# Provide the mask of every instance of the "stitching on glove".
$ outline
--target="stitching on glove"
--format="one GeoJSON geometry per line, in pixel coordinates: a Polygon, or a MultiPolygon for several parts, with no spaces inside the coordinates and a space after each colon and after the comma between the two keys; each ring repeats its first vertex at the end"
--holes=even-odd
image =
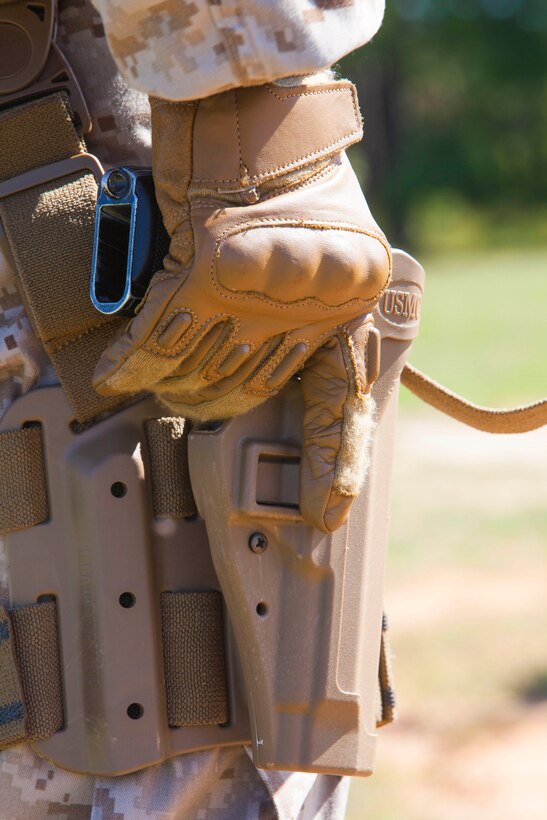
{"type": "MultiPolygon", "coordinates": [[[[274,390],[265,388],[265,383],[285,353],[279,354],[279,348],[271,359],[276,359],[274,366],[270,366],[270,360],[268,360],[268,365],[264,366],[264,370],[260,370],[259,374],[244,384],[244,388],[257,395],[264,395],[273,396],[282,389],[283,385],[274,390]]],[[[337,335],[341,327],[335,327],[324,331],[313,341],[308,338],[298,338],[292,342],[291,347],[299,342],[303,342],[307,345],[308,352],[305,360],[301,365],[296,367],[294,371],[287,379],[287,381],[298,371],[325,342],[337,335]]]]}
{"type": "Polygon", "coordinates": [[[283,384],[276,388],[267,388],[265,383],[292,348],[302,342],[306,347],[306,353],[303,361],[296,365],[287,377],[285,384],[303,365],[310,355],[310,340],[303,337],[296,338],[288,335],[279,346],[271,357],[261,366],[258,374],[243,384],[249,392],[258,395],[273,395],[281,389],[283,384]]]}

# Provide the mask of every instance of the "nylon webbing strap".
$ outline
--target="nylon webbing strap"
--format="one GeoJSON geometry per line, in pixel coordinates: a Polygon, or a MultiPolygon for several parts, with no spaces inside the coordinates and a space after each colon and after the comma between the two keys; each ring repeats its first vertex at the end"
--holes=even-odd
{"type": "Polygon", "coordinates": [[[5,533],[32,527],[45,521],[49,515],[41,428],[25,428],[0,433],[0,535],[5,533]]]}
{"type": "Polygon", "coordinates": [[[442,412],[465,424],[481,431],[497,434],[525,433],[541,427],[547,424],[547,399],[543,399],[531,404],[510,409],[493,409],[479,406],[471,403],[436,382],[432,379],[410,365],[406,365],[402,372],[401,381],[404,386],[425,402],[442,412]]]}
{"type": "Polygon", "coordinates": [[[0,605],[0,748],[17,742],[43,739],[51,736],[63,727],[63,705],[56,609],[54,601],[14,609],[9,613],[0,605]]]}
{"type": "Polygon", "coordinates": [[[169,517],[178,519],[194,516],[197,511],[191,487],[188,460],[188,426],[184,419],[178,417],[151,419],[144,423],[150,459],[150,474],[154,517],[159,519],[169,517]]]}
{"type": "Polygon", "coordinates": [[[161,597],[161,609],[168,724],[173,727],[222,724],[228,721],[228,704],[226,678],[222,597],[219,592],[164,592],[161,597]]]}
{"type": "MultiPolygon", "coordinates": [[[[0,199],[0,215],[15,262],[23,298],[37,334],[49,354],[78,421],[87,421],[119,404],[121,399],[100,397],[91,386],[92,373],[100,354],[122,326],[119,320],[102,316],[93,309],[89,299],[89,287],[97,184],[92,173],[82,170],[55,180],[39,184],[0,199]]],[[[60,93],[0,113],[0,130],[2,134],[2,150],[0,154],[0,182],[51,163],[82,153],[84,146],[74,128],[67,103],[60,93]]]]}

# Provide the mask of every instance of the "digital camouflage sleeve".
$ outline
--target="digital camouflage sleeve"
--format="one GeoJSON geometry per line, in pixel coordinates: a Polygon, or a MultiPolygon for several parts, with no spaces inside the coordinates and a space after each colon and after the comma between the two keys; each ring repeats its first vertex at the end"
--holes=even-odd
{"type": "Polygon", "coordinates": [[[93,0],[102,17],[111,51],[120,71],[131,87],[166,99],[187,100],[204,97],[233,87],[265,83],[289,75],[303,75],[329,67],[342,57],[370,40],[380,27],[386,0],[93,0]]]}

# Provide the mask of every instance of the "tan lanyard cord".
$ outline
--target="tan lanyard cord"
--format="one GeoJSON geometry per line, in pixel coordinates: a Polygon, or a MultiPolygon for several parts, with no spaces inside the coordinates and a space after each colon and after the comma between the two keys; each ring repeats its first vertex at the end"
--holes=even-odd
{"type": "Polygon", "coordinates": [[[410,365],[406,365],[402,372],[401,379],[402,384],[419,398],[449,416],[467,425],[482,431],[497,434],[524,433],[541,427],[547,424],[547,399],[542,399],[530,404],[509,409],[495,409],[478,406],[457,395],[410,365]]]}

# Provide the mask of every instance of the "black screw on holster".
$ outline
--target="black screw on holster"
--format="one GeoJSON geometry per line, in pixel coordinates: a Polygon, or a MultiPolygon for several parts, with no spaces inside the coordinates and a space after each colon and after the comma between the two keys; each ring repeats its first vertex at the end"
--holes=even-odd
{"type": "Polygon", "coordinates": [[[249,546],[252,551],[257,554],[263,553],[266,549],[268,545],[268,539],[264,534],[259,532],[254,532],[249,538],[249,546]]]}

